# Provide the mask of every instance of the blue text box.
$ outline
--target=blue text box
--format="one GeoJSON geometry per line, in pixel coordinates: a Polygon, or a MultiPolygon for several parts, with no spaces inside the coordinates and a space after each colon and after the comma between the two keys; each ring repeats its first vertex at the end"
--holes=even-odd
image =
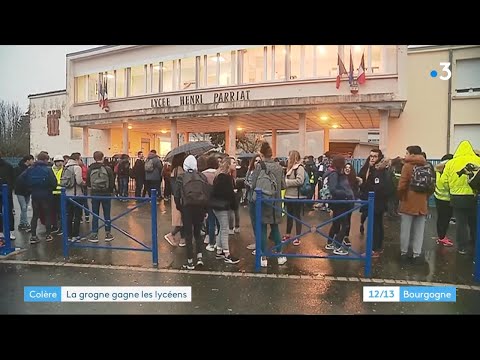
{"type": "Polygon", "coordinates": [[[28,286],[24,288],[24,302],[61,302],[61,287],[49,286],[28,286]]]}
{"type": "Polygon", "coordinates": [[[408,287],[400,287],[400,302],[456,302],[456,288],[452,286],[412,286],[408,287]]]}

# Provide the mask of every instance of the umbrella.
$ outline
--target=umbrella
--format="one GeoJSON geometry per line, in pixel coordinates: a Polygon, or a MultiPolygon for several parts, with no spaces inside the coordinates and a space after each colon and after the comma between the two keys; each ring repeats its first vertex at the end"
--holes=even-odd
{"type": "Polygon", "coordinates": [[[184,154],[198,156],[203,154],[216,147],[208,141],[198,141],[194,142],[190,142],[177,147],[172,150],[165,156],[164,161],[171,162],[174,156],[184,153],[184,154]]]}
{"type": "Polygon", "coordinates": [[[250,159],[257,155],[258,154],[250,153],[243,153],[239,155],[237,155],[238,160],[239,159],[250,159]]]}

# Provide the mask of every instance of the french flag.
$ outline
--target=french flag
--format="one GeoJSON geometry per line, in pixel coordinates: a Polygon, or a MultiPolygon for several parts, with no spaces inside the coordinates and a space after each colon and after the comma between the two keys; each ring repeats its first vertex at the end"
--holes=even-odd
{"type": "Polygon", "coordinates": [[[364,58],[364,54],[363,52],[359,68],[358,69],[358,75],[357,80],[358,84],[364,84],[366,80],[365,67],[364,58]]]}
{"type": "Polygon", "coordinates": [[[353,83],[353,76],[354,68],[353,63],[351,49],[350,51],[350,59],[349,76],[349,81],[350,87],[353,83]]]}

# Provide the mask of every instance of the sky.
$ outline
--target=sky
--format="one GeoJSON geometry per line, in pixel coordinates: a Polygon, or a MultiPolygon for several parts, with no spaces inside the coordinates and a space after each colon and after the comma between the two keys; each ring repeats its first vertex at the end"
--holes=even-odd
{"type": "Polygon", "coordinates": [[[101,45],[0,45],[0,100],[12,102],[17,102],[23,111],[28,110],[28,95],[32,94],[66,89],[66,54],[99,46],[101,45]]]}

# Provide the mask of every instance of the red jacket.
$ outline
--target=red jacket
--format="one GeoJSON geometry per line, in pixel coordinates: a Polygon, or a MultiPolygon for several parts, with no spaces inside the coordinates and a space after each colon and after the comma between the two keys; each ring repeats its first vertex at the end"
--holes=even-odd
{"type": "Polygon", "coordinates": [[[84,164],[81,165],[82,173],[82,178],[85,183],[87,181],[87,177],[88,167],[84,164]]]}

